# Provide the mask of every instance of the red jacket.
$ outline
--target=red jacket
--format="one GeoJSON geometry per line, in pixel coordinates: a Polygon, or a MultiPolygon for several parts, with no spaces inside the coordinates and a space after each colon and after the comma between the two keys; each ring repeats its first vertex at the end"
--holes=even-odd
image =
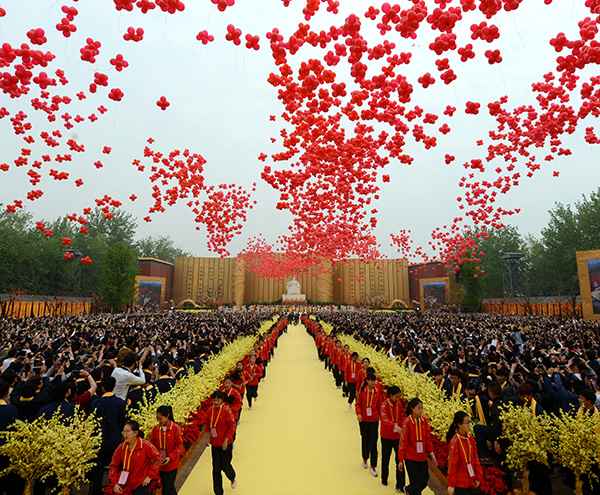
{"type": "Polygon", "coordinates": [[[335,343],[331,343],[329,347],[329,355],[332,365],[337,365],[338,359],[338,349],[335,343]]]}
{"type": "Polygon", "coordinates": [[[339,361],[338,365],[341,372],[345,372],[347,365],[351,359],[351,354],[349,353],[345,353],[343,349],[341,349],[339,355],[339,361]]]}
{"type": "Polygon", "coordinates": [[[357,390],[361,388],[365,381],[367,372],[362,368],[362,364],[361,367],[357,375],[357,390]]]}
{"type": "Polygon", "coordinates": [[[448,465],[447,479],[450,487],[470,488],[475,481],[483,482],[483,475],[481,466],[479,461],[475,439],[470,435],[463,437],[457,434],[451,439],[449,446],[448,465]],[[468,464],[471,464],[473,476],[469,474],[468,464]]]}
{"type": "Polygon", "coordinates": [[[399,401],[394,404],[388,399],[383,402],[381,410],[381,427],[380,434],[381,438],[396,440],[401,438],[401,433],[395,431],[393,427],[398,426],[402,427],[403,420],[405,415],[399,401]]]}
{"type": "Polygon", "coordinates": [[[251,365],[253,364],[249,364],[245,366],[245,370],[249,376],[249,381],[248,385],[255,386],[259,384],[259,381],[262,375],[263,371],[262,365],[257,364],[251,365]],[[254,378],[251,376],[255,375],[254,378]]]}
{"type": "Polygon", "coordinates": [[[160,455],[157,449],[148,441],[139,438],[132,452],[125,441],[118,447],[113,455],[109,468],[110,488],[119,483],[122,472],[127,471],[129,473],[125,485],[121,485],[130,491],[142,485],[146,477],[156,481],[160,478],[159,473],[160,455]]]}
{"type": "Polygon", "coordinates": [[[158,450],[161,455],[161,460],[163,457],[163,451],[170,460],[166,465],[161,465],[158,471],[166,472],[171,471],[179,467],[180,458],[184,451],[180,426],[171,420],[163,432],[161,425],[156,425],[153,429],[150,436],[150,441],[158,450]]]}
{"type": "Polygon", "coordinates": [[[268,362],[269,358],[269,350],[267,346],[268,345],[263,345],[260,349],[258,354],[261,360],[265,362],[268,362]]]}
{"type": "Polygon", "coordinates": [[[235,389],[233,387],[228,390],[227,391],[223,385],[219,390],[223,391],[229,396],[233,396],[233,403],[229,406],[232,411],[234,418],[236,421],[239,419],[240,411],[242,404],[242,399],[240,393],[235,389]]]}
{"type": "Polygon", "coordinates": [[[236,374],[234,379],[233,380],[233,384],[239,386],[239,388],[236,388],[240,394],[240,395],[245,393],[246,387],[244,383],[245,381],[249,381],[250,377],[247,372],[246,370],[242,370],[241,374],[243,378],[241,379],[237,378],[238,375],[236,374]]]}
{"type": "Polygon", "coordinates": [[[227,405],[222,405],[218,407],[212,406],[206,415],[207,420],[206,425],[207,430],[210,436],[210,445],[217,447],[222,447],[224,441],[227,436],[229,444],[233,443],[233,438],[236,428],[236,423],[231,410],[227,405]]]}
{"type": "Polygon", "coordinates": [[[433,447],[430,428],[426,418],[422,415],[417,422],[411,413],[405,420],[399,444],[399,450],[398,454],[399,462],[403,462],[406,459],[422,462],[427,460],[427,455],[433,452],[433,447]],[[418,449],[418,443],[421,443],[421,450],[418,449]]]}
{"type": "Polygon", "coordinates": [[[375,422],[379,421],[381,407],[383,402],[383,392],[375,386],[372,392],[366,386],[364,389],[357,393],[356,406],[355,405],[356,414],[362,416],[362,421],[369,422],[375,422]]]}
{"type": "Polygon", "coordinates": [[[357,383],[359,373],[362,368],[360,362],[353,362],[350,360],[346,363],[345,370],[344,369],[345,375],[344,377],[346,382],[351,383],[357,383]]]}

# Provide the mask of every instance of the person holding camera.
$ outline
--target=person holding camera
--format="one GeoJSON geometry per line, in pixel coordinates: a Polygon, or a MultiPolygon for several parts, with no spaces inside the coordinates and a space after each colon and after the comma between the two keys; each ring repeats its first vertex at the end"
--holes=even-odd
{"type": "Polygon", "coordinates": [[[130,386],[144,385],[146,381],[142,366],[148,354],[148,348],[145,348],[140,358],[136,353],[130,353],[126,355],[123,361],[123,366],[114,369],[111,376],[115,377],[116,383],[114,389],[114,395],[126,401],[128,392],[130,386]],[[138,376],[133,372],[137,365],[138,369],[138,376]]]}

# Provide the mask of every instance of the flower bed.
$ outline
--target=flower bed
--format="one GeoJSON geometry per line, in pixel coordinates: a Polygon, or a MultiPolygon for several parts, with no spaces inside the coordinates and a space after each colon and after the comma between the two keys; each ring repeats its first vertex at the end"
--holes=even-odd
{"type": "MultiPolygon", "coordinates": [[[[338,334],[337,338],[341,341],[342,346],[348,345],[351,352],[357,352],[361,358],[369,358],[371,365],[376,371],[377,376],[385,388],[395,385],[400,387],[404,404],[415,397],[419,397],[423,401],[424,414],[428,419],[432,430],[434,447],[439,469],[433,470],[436,474],[447,487],[444,473],[447,466],[448,445],[445,440],[446,434],[452,422],[455,413],[461,410],[466,411],[466,404],[458,398],[448,399],[443,391],[439,389],[433,380],[423,375],[414,374],[383,351],[378,351],[349,335],[338,334]]],[[[494,467],[482,466],[484,473],[484,481],[480,488],[481,493],[488,495],[505,495],[508,489],[504,478],[505,474],[499,469],[494,467]]],[[[334,330],[333,325],[321,321],[321,326],[328,336],[334,330]]],[[[318,326],[315,322],[308,321],[311,330],[315,331],[318,326]]]]}

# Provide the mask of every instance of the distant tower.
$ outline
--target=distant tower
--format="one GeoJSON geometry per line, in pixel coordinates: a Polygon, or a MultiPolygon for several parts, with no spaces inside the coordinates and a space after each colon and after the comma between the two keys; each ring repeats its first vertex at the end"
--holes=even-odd
{"type": "Polygon", "coordinates": [[[501,268],[503,287],[503,295],[510,298],[517,297],[526,296],[528,291],[527,277],[525,271],[520,270],[520,261],[526,256],[522,253],[504,253],[500,256],[501,262],[501,268]]]}

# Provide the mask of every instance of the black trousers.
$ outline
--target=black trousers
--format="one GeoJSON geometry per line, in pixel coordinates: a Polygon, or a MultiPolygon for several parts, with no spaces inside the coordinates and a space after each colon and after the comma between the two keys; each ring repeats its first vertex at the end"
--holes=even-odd
{"type": "Polygon", "coordinates": [[[381,481],[387,483],[389,472],[389,463],[392,451],[395,453],[396,483],[395,488],[404,488],[405,484],[405,471],[400,472],[398,469],[398,459],[399,439],[387,439],[382,437],[381,440],[382,457],[381,476],[381,481]]]}
{"type": "Polygon", "coordinates": [[[356,383],[353,383],[349,382],[348,385],[348,403],[351,404],[353,403],[356,397],[356,383]]]}
{"type": "Polygon", "coordinates": [[[213,488],[215,495],[223,495],[224,491],[223,486],[222,472],[224,472],[227,478],[232,481],[236,478],[236,474],[232,465],[232,446],[230,443],[225,451],[220,447],[211,446],[212,460],[212,465],[213,469],[212,473],[213,477],[213,488]]]}
{"type": "Polygon", "coordinates": [[[177,474],[177,468],[170,471],[159,472],[162,485],[162,495],[177,495],[177,492],[175,488],[175,482],[177,474]]]}
{"type": "Polygon", "coordinates": [[[246,391],[247,399],[249,407],[252,407],[252,399],[258,397],[257,389],[258,391],[258,385],[248,385],[250,384],[246,385],[246,391]]]}
{"type": "Polygon", "coordinates": [[[343,376],[339,369],[340,368],[336,365],[335,364],[334,371],[334,376],[335,378],[336,386],[339,387],[342,385],[343,381],[343,376]]]}
{"type": "Polygon", "coordinates": [[[131,490],[132,495],[149,495],[150,491],[150,485],[146,486],[141,485],[131,490]]]}
{"type": "Polygon", "coordinates": [[[370,459],[370,466],[374,468],[377,467],[377,462],[378,454],[377,450],[378,432],[378,421],[371,422],[361,421],[359,424],[361,436],[361,447],[362,459],[366,460],[370,459]]]}
{"type": "Polygon", "coordinates": [[[527,463],[530,473],[529,478],[531,491],[537,494],[552,495],[553,491],[550,476],[550,469],[549,467],[537,462],[532,461],[527,463]]]}
{"type": "Polygon", "coordinates": [[[429,476],[428,465],[427,461],[422,461],[422,462],[405,459],[404,464],[406,468],[409,479],[410,485],[408,485],[406,490],[409,495],[421,495],[423,490],[427,487],[429,476]]]}
{"type": "Polygon", "coordinates": [[[105,467],[109,465],[112,459],[113,452],[108,450],[100,450],[96,460],[96,465],[92,469],[90,473],[90,481],[92,486],[91,495],[101,495],[104,493],[103,486],[103,479],[105,467]]]}

